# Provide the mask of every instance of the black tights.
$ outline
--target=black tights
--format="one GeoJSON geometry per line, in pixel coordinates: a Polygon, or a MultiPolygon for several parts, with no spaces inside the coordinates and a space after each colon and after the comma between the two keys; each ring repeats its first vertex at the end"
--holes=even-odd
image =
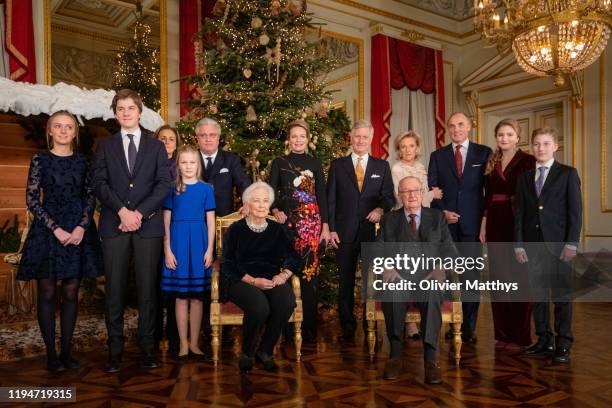
{"type": "MultiPolygon", "coordinates": [[[[43,339],[45,343],[48,358],[53,359],[57,358],[55,347],[55,320],[56,298],[56,280],[52,279],[38,279],[38,305],[37,309],[38,321],[43,339]]],[[[61,328],[61,351],[63,355],[69,356],[71,352],[71,343],[77,316],[78,304],[78,292],[80,280],[76,278],[61,280],[61,312],[60,316],[61,328]]]]}

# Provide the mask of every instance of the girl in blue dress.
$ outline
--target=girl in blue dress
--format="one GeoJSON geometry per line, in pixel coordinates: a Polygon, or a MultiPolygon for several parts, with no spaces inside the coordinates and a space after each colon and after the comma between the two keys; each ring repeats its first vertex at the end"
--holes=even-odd
{"type": "Polygon", "coordinates": [[[199,180],[201,170],[199,152],[191,146],[186,145],[180,147],[177,152],[177,182],[164,202],[164,223],[165,227],[164,248],[164,264],[162,268],[161,290],[164,296],[176,298],[175,312],[180,341],[179,362],[185,362],[189,359],[204,361],[211,360],[199,349],[199,339],[203,310],[203,301],[205,292],[210,290],[211,268],[213,260],[213,250],[215,226],[215,207],[214,194],[212,186],[199,180]]]}

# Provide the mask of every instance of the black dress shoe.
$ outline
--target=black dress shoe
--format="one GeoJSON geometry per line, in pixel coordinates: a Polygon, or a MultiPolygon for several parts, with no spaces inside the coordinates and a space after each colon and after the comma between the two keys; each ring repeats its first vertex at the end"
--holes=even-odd
{"type": "Polygon", "coordinates": [[[461,335],[462,342],[466,344],[475,344],[477,341],[477,337],[474,335],[461,335]]]}
{"type": "Polygon", "coordinates": [[[188,354],[189,359],[193,361],[200,362],[211,362],[212,358],[204,353],[200,354],[201,353],[195,353],[190,350],[188,354]]]}
{"type": "Polygon", "coordinates": [[[421,338],[421,336],[419,332],[417,332],[413,334],[408,336],[409,339],[414,340],[420,340],[421,338]]]}
{"type": "Polygon", "coordinates": [[[183,355],[178,355],[177,358],[177,362],[180,364],[184,364],[188,362],[189,360],[189,354],[185,354],[183,355]]]}
{"type": "Polygon", "coordinates": [[[239,359],[239,368],[242,373],[247,373],[252,370],[253,366],[253,359],[245,354],[241,352],[239,359]]]}
{"type": "Polygon", "coordinates": [[[152,369],[160,367],[160,363],[159,362],[153,353],[149,353],[151,354],[146,354],[141,363],[141,366],[146,369],[152,369]]]}
{"type": "Polygon", "coordinates": [[[552,360],[555,363],[563,363],[565,364],[569,363],[570,359],[570,350],[567,348],[557,348],[554,353],[552,360]]]}
{"type": "Polygon", "coordinates": [[[439,365],[434,362],[427,362],[426,360],[424,369],[425,373],[425,384],[440,384],[442,381],[441,369],[439,365]]]}
{"type": "Polygon", "coordinates": [[[523,353],[526,355],[536,355],[549,354],[554,352],[554,347],[552,344],[548,344],[543,342],[538,342],[524,350],[523,353]]]}
{"type": "Polygon", "coordinates": [[[106,367],[105,372],[110,373],[116,373],[120,371],[120,360],[117,358],[110,358],[108,362],[106,367]]]}
{"type": "Polygon", "coordinates": [[[66,368],[62,362],[58,359],[56,358],[52,358],[54,359],[48,359],[47,362],[47,368],[49,372],[53,373],[57,373],[62,372],[66,370],[66,368]]]}
{"type": "Polygon", "coordinates": [[[258,351],[255,356],[255,358],[258,362],[262,363],[264,369],[267,371],[274,373],[278,372],[279,367],[278,366],[275,362],[273,357],[272,356],[260,351],[258,351]]]}
{"type": "Polygon", "coordinates": [[[394,380],[399,378],[400,373],[402,366],[402,360],[399,358],[391,358],[386,362],[383,373],[383,378],[386,380],[394,380]]]}
{"type": "Polygon", "coordinates": [[[67,369],[76,369],[80,368],[80,363],[69,354],[66,355],[60,355],[59,359],[65,367],[67,369]]]}

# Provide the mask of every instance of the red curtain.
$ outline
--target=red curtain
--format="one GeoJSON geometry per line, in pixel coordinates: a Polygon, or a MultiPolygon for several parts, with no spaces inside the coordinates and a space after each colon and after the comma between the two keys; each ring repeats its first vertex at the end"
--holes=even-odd
{"type": "MultiPolygon", "coordinates": [[[[179,37],[180,41],[179,58],[179,74],[181,78],[191,75],[195,73],[194,35],[201,29],[202,15],[202,6],[205,0],[181,0],[179,3],[179,37]]],[[[180,96],[181,102],[190,98],[192,91],[191,86],[184,81],[180,82],[180,96]]],[[[180,110],[181,116],[185,114],[189,109],[187,105],[181,103],[180,110]]]]}
{"type": "Polygon", "coordinates": [[[4,45],[9,57],[10,79],[15,81],[36,83],[36,69],[32,12],[32,2],[21,0],[5,0],[5,43],[4,45]]]}
{"type": "Polygon", "coordinates": [[[388,157],[388,150],[390,134],[391,98],[389,59],[389,43],[388,38],[380,33],[372,37],[372,57],[371,80],[371,121],[374,131],[372,146],[372,155],[379,158],[384,158],[388,157]]]}
{"type": "Polygon", "coordinates": [[[378,34],[372,37],[372,56],[371,93],[372,97],[371,110],[371,118],[374,129],[374,139],[372,145],[372,155],[386,159],[388,154],[390,135],[390,119],[392,111],[391,100],[391,89],[399,90],[405,87],[413,91],[420,90],[427,94],[435,92],[435,113],[436,144],[438,148],[444,146],[444,123],[445,111],[444,82],[442,53],[433,49],[378,34]]]}

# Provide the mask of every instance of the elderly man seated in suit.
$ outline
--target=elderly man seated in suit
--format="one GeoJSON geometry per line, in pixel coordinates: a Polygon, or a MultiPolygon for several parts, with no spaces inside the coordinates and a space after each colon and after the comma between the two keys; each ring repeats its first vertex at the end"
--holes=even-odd
{"type": "MultiPolygon", "coordinates": [[[[438,362],[438,352],[439,334],[442,320],[441,311],[442,292],[436,289],[428,290],[419,289],[419,281],[423,280],[443,282],[446,278],[444,270],[424,268],[412,274],[406,270],[385,269],[382,277],[384,282],[398,282],[403,279],[415,282],[414,290],[386,291],[382,305],[388,337],[390,342],[390,357],[385,366],[384,379],[398,379],[402,366],[402,351],[406,309],[410,302],[415,302],[421,314],[421,328],[423,336],[425,375],[425,382],[431,384],[441,383],[441,372],[438,362]]],[[[418,178],[409,176],[402,179],[398,185],[398,194],[402,202],[403,206],[384,215],[380,224],[381,228],[377,239],[378,243],[401,243],[402,251],[410,256],[419,257],[424,254],[427,258],[453,256],[459,255],[453,243],[444,214],[441,210],[422,207],[422,185],[418,178]]],[[[388,245],[384,252],[397,245],[388,245]]]]}

